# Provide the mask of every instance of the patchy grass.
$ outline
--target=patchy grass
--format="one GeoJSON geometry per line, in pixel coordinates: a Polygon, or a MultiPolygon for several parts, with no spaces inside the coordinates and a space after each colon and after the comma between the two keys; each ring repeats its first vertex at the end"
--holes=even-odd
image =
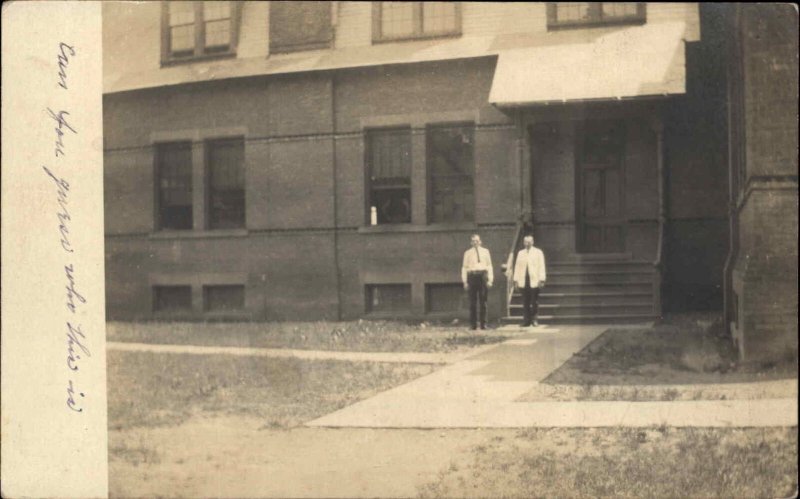
{"type": "Polygon", "coordinates": [[[436,368],[432,365],[398,364],[320,360],[313,361],[288,358],[243,357],[220,355],[199,355],[111,351],[107,355],[109,429],[179,424],[194,414],[240,414],[261,417],[267,427],[282,428],[295,426],[431,372],[436,368]]]}
{"type": "Polygon", "coordinates": [[[107,322],[107,341],[210,346],[222,346],[370,352],[445,352],[504,341],[507,337],[486,331],[480,333],[467,331],[463,326],[423,323],[412,324],[393,321],[368,321],[361,320],[346,322],[256,322],[219,323],[107,322]]]}
{"type": "Polygon", "coordinates": [[[554,400],[659,400],[663,401],[680,400],[780,398],[797,396],[797,365],[795,360],[769,364],[738,364],[731,343],[722,333],[719,319],[712,314],[672,316],[654,326],[635,329],[609,329],[547,377],[542,383],[520,399],[527,401],[547,399],[554,400]]]}
{"type": "Polygon", "coordinates": [[[493,439],[487,444],[473,447],[472,452],[454,461],[433,480],[419,489],[420,497],[754,497],[792,497],[797,489],[797,428],[737,429],[703,428],[662,428],[533,429],[520,431],[510,439],[493,439]]]}

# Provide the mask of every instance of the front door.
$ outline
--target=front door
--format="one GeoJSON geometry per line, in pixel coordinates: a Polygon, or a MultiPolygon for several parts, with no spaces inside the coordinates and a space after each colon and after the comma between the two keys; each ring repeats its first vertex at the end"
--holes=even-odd
{"type": "Polygon", "coordinates": [[[577,165],[576,178],[576,189],[578,228],[577,235],[578,251],[584,253],[604,253],[623,252],[625,248],[625,228],[623,199],[624,185],[623,166],[625,135],[624,124],[619,121],[590,120],[583,123],[577,135],[576,152],[577,165]]]}

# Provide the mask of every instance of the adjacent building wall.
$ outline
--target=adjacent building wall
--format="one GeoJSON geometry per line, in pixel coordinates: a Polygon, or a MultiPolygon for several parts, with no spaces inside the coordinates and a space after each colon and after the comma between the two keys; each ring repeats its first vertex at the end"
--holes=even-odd
{"type": "Polygon", "coordinates": [[[798,258],[798,165],[797,161],[798,55],[798,22],[796,5],[737,5],[732,17],[732,50],[731,73],[736,78],[731,88],[731,114],[732,138],[743,145],[732,154],[731,173],[734,177],[735,204],[733,210],[735,229],[732,287],[730,302],[732,329],[743,358],[749,361],[774,361],[788,358],[796,361],[798,344],[797,314],[798,258]]]}

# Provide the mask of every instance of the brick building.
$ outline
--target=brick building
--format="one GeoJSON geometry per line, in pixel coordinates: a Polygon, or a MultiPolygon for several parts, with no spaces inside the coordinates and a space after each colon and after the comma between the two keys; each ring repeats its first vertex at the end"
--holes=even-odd
{"type": "Polygon", "coordinates": [[[529,231],[548,258],[548,286],[542,298],[542,321],[613,320],[657,317],[665,309],[722,309],[724,269],[729,243],[725,41],[722,11],[695,4],[632,3],[246,2],[104,3],[104,119],[107,306],[109,319],[346,319],[364,317],[452,318],[466,313],[459,269],[471,233],[479,232],[493,256],[497,283],[490,294],[490,315],[494,320],[519,313],[500,267],[529,231]]]}
{"type": "Polygon", "coordinates": [[[729,37],[730,153],[731,251],[726,270],[726,316],[743,358],[755,360],[773,360],[787,357],[797,359],[798,265],[798,18],[795,4],[737,4],[727,15],[729,37]]]}

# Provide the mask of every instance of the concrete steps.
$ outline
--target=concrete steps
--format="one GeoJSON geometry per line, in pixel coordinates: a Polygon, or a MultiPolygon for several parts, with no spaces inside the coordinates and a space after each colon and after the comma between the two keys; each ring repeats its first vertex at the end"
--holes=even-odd
{"type": "MultiPolygon", "coordinates": [[[[546,286],[539,295],[539,323],[585,323],[640,322],[654,319],[659,315],[658,292],[659,275],[650,262],[632,260],[624,255],[598,255],[596,260],[586,257],[550,263],[548,267],[546,286]]],[[[507,308],[508,313],[502,322],[511,323],[521,323],[523,314],[522,297],[520,292],[514,292],[507,308]]]]}

